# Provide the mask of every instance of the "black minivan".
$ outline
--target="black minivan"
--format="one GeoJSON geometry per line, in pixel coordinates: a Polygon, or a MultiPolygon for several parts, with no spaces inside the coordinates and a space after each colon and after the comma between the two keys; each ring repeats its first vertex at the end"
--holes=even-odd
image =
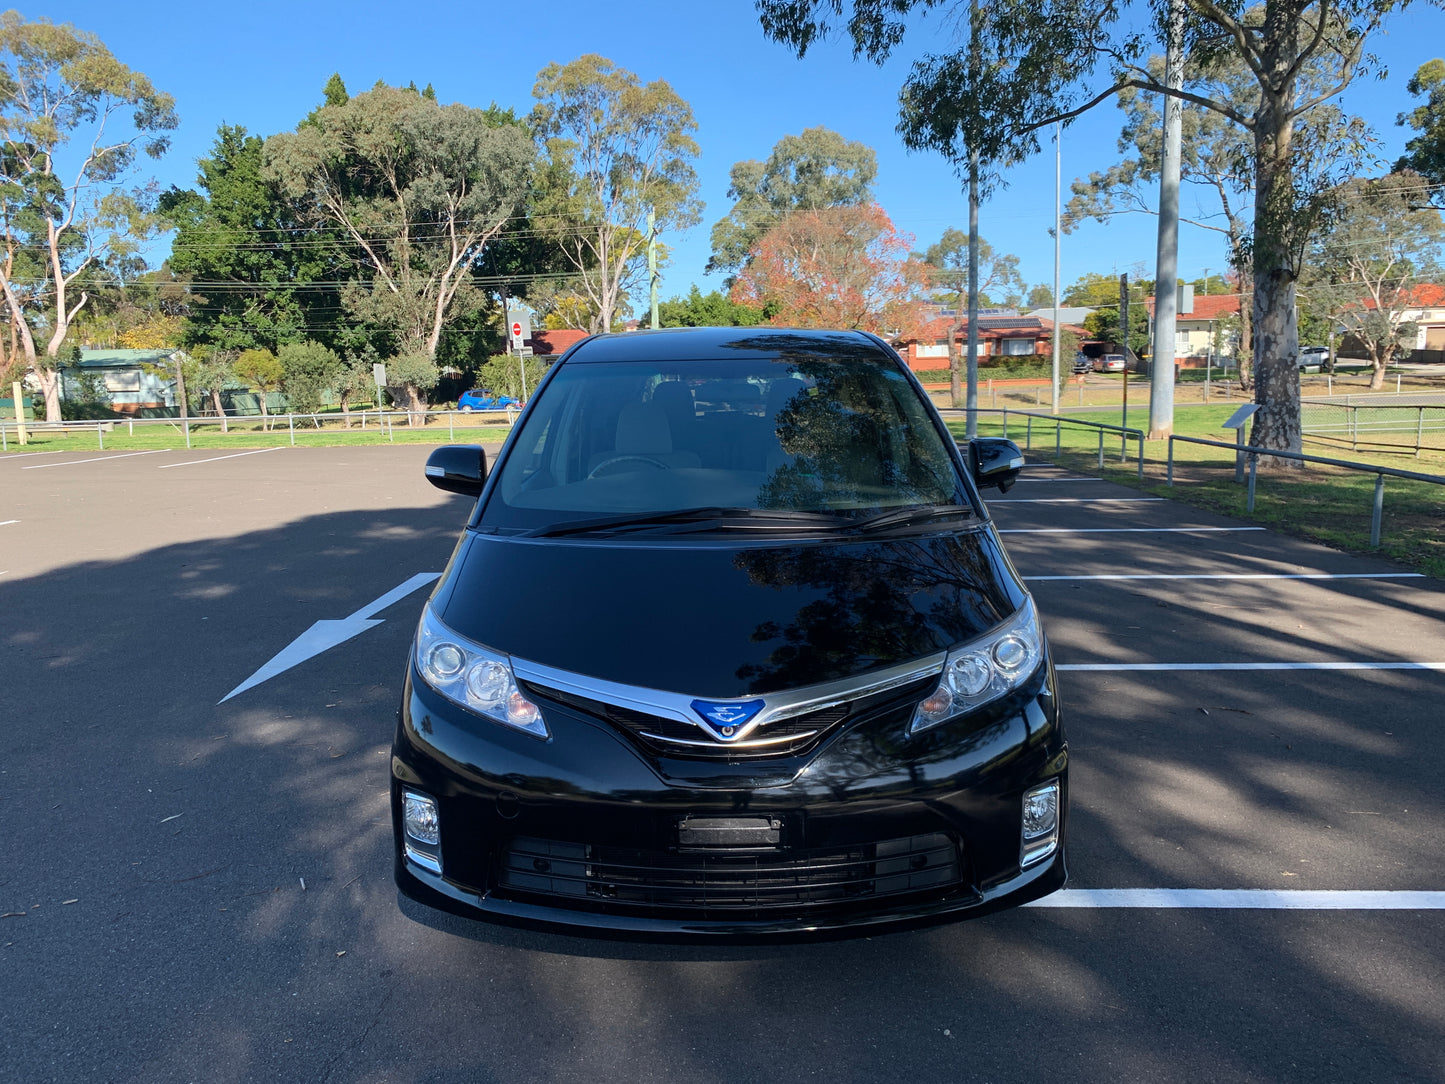
{"type": "Polygon", "coordinates": [[[581,341],[549,370],[490,470],[480,447],[451,445],[432,452],[425,473],[437,487],[478,497],[449,565],[424,609],[410,658],[391,764],[396,881],[403,894],[440,909],[512,923],[673,938],[746,937],[849,932],[979,913],[1032,900],[1064,884],[1068,759],[1049,651],[1033,602],[1004,551],[978,489],[1011,486],[1024,463],[1017,446],[994,438],[956,444],[915,378],[887,343],[867,333],[711,327],[599,336],[581,341]]]}

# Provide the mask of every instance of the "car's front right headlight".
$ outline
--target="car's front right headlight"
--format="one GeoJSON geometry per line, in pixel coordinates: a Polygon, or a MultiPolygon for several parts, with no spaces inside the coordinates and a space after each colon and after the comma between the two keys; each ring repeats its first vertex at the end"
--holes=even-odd
{"type": "Polygon", "coordinates": [[[550,734],[539,707],[524,696],[517,685],[508,657],[458,635],[438,620],[429,603],[424,608],[415,640],[414,653],[416,667],[423,680],[440,695],[484,717],[545,740],[550,734]]]}
{"type": "Polygon", "coordinates": [[[913,734],[961,716],[1017,688],[1033,674],[1043,659],[1043,638],[1032,599],[1028,598],[1018,612],[1002,625],[976,640],[950,651],[936,690],[916,707],[909,729],[913,734]]]}

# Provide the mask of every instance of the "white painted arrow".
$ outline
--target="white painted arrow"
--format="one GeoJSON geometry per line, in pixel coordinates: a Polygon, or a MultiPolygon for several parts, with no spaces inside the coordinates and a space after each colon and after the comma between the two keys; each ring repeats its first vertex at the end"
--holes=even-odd
{"type": "Polygon", "coordinates": [[[419,573],[343,619],[321,620],[316,622],[258,670],[224,697],[221,703],[313,657],[341,644],[383,621],[372,616],[439,578],[440,573],[419,573]]]}

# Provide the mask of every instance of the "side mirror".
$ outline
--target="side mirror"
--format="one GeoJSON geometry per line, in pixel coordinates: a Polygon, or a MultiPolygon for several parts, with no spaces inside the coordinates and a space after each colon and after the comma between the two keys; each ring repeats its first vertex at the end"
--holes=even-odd
{"type": "Polygon", "coordinates": [[[439,489],[476,497],[482,492],[487,475],[486,452],[478,445],[449,445],[437,448],[429,455],[425,467],[425,474],[428,480],[439,489]]]}
{"type": "Polygon", "coordinates": [[[999,438],[976,438],[967,445],[967,456],[971,472],[978,487],[983,488],[996,487],[1003,493],[1012,487],[1025,463],[1023,452],[1010,440],[999,438]]]}

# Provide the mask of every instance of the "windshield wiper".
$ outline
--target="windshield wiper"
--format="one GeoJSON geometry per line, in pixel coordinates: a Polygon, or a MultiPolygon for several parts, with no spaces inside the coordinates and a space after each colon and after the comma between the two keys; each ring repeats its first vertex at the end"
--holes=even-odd
{"type": "Polygon", "coordinates": [[[954,516],[969,517],[973,516],[973,509],[966,505],[945,504],[933,504],[904,507],[865,518],[849,525],[850,530],[865,532],[926,522],[930,520],[954,516]]]}
{"type": "Polygon", "coordinates": [[[837,515],[830,513],[793,510],[779,510],[739,507],[708,506],[664,512],[633,513],[559,523],[529,532],[530,537],[553,537],[592,532],[606,532],[703,523],[712,524],[729,520],[749,520],[761,525],[770,522],[783,526],[835,527],[842,521],[837,515]]]}

